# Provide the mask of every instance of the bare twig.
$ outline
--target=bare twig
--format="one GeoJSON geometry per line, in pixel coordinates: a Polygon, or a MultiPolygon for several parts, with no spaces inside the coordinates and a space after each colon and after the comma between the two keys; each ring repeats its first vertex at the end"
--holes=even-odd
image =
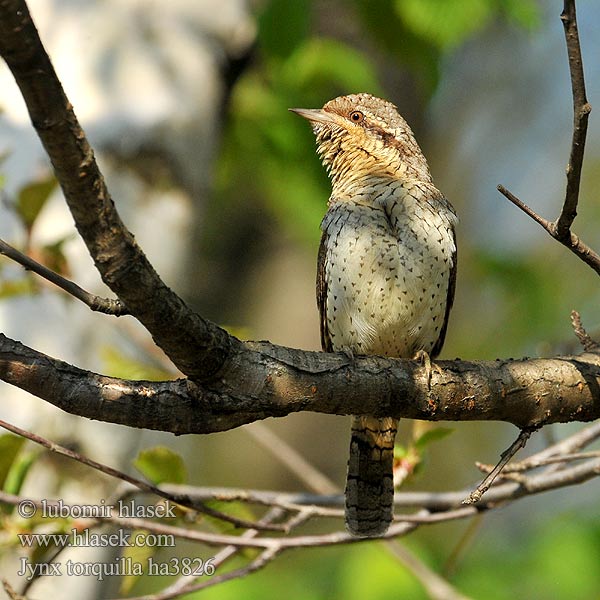
{"type": "Polygon", "coordinates": [[[561,17],[563,23],[567,48],[573,101],[573,133],[569,161],[566,172],[567,182],[565,197],[560,214],[555,222],[548,221],[539,215],[500,184],[497,189],[508,199],[544,228],[551,236],[570,250],[600,275],[600,256],[570,230],[577,213],[582,166],[584,156],[588,119],[591,108],[586,96],[583,66],[576,19],[575,0],[564,0],[564,7],[561,17]]]}
{"type": "Polygon", "coordinates": [[[339,491],[339,487],[335,485],[332,481],[311,464],[299,453],[283,439],[262,423],[255,423],[250,427],[246,428],[245,431],[264,447],[271,452],[271,454],[287,467],[311,490],[316,493],[323,494],[334,494],[339,491]]]}
{"type": "Polygon", "coordinates": [[[532,209],[516,196],[502,185],[497,186],[498,191],[526,214],[539,224],[547,231],[552,234],[552,223],[539,215],[532,209]]]}
{"type": "MultiPolygon", "coordinates": [[[[585,243],[576,235],[570,231],[568,240],[558,240],[595,271],[600,275],[600,256],[585,243]]],[[[558,239],[556,236],[556,229],[554,224],[539,215],[502,185],[498,185],[497,188],[504,196],[544,228],[553,238],[558,239]]]]}
{"type": "Polygon", "coordinates": [[[580,315],[577,311],[573,310],[571,313],[571,319],[574,332],[586,352],[597,351],[600,347],[598,343],[592,339],[583,326],[580,315]]]}
{"type": "Polygon", "coordinates": [[[567,184],[565,198],[561,213],[554,225],[557,239],[563,243],[570,243],[570,228],[576,216],[582,166],[584,156],[588,119],[591,108],[587,100],[582,59],[577,26],[575,0],[564,0],[564,7],[561,17],[564,29],[567,49],[573,100],[573,134],[569,162],[567,168],[567,184]]]}
{"type": "MultiPolygon", "coordinates": [[[[517,463],[506,465],[501,474],[503,477],[508,474],[521,473],[530,470],[536,469],[541,467],[559,463],[566,463],[600,457],[600,451],[585,452],[572,454],[562,454],[558,456],[543,458],[536,460],[527,459],[517,463]]],[[[476,463],[477,468],[485,473],[491,472],[495,466],[479,462],[476,463]]]]}
{"type": "MultiPolygon", "coordinates": [[[[581,464],[551,473],[546,472],[526,478],[524,484],[508,483],[496,486],[487,493],[484,501],[474,505],[460,506],[460,498],[464,498],[464,492],[452,492],[453,504],[446,509],[433,512],[423,509],[413,514],[400,517],[403,521],[393,523],[382,539],[389,539],[405,535],[422,525],[428,525],[471,517],[483,511],[492,509],[500,503],[505,503],[527,496],[584,482],[600,475],[600,458],[586,460],[581,464]]],[[[224,546],[247,547],[280,550],[303,547],[328,546],[369,541],[365,538],[357,538],[345,532],[340,532],[318,535],[305,535],[285,537],[247,537],[199,531],[134,517],[128,518],[110,515],[97,520],[130,529],[142,529],[159,534],[173,535],[177,538],[184,539],[213,546],[224,546]]],[[[0,491],[0,502],[16,505],[25,498],[0,491]]],[[[40,509],[43,505],[42,500],[26,499],[40,509]]],[[[437,505],[443,505],[442,499],[447,494],[438,494],[442,497],[437,505]]],[[[45,500],[45,506],[52,505],[51,501],[45,500]]],[[[300,512],[299,519],[305,518],[300,512]]],[[[70,506],[63,502],[62,506],[70,506]]]]}
{"type": "Polygon", "coordinates": [[[596,441],[600,438],[600,420],[583,428],[566,438],[525,459],[520,462],[525,463],[529,461],[537,461],[548,457],[574,453],[596,441]]]}
{"type": "Polygon", "coordinates": [[[120,316],[129,314],[128,310],[122,302],[118,299],[109,299],[94,295],[83,289],[73,282],[70,281],[24,254],[19,251],[4,241],[0,239],[0,253],[6,256],[21,265],[26,269],[36,273],[48,281],[54,284],[69,294],[87,305],[91,310],[115,316],[120,316]]]}
{"type": "Polygon", "coordinates": [[[52,452],[67,457],[110,476],[126,482],[145,492],[154,494],[162,498],[198,511],[210,516],[230,523],[237,527],[263,529],[278,531],[282,530],[281,526],[269,524],[261,526],[256,523],[235,517],[215,510],[187,496],[169,493],[147,482],[129,475],[116,469],[93,460],[72,450],[59,445],[33,433],[27,431],[0,419],[0,427],[45,447],[52,452]]]}
{"type": "MultiPolygon", "coordinates": [[[[324,496],[315,494],[282,492],[262,490],[251,490],[228,488],[203,488],[170,484],[163,488],[178,493],[184,493],[192,498],[203,500],[238,501],[270,506],[280,506],[290,510],[309,505],[313,507],[343,507],[344,499],[342,494],[324,496]]],[[[568,457],[600,438],[600,420],[584,428],[555,444],[517,463],[523,471],[539,465],[548,459],[560,461],[563,456],[568,457]]],[[[460,506],[468,491],[456,491],[454,492],[396,492],[394,499],[395,507],[420,507],[435,511],[441,511],[460,506]]],[[[491,505],[498,502],[514,499],[522,493],[518,485],[508,483],[496,486],[487,492],[485,498],[486,503],[491,505]]],[[[323,516],[341,516],[341,509],[337,515],[333,512],[324,514],[323,516]]],[[[545,481],[549,474],[547,469],[541,479],[536,481],[545,481]]],[[[397,516],[398,521],[403,517],[397,516]]],[[[507,465],[509,469],[513,465],[507,465]]]]}
{"type": "Polygon", "coordinates": [[[477,487],[463,502],[465,504],[473,504],[479,502],[483,494],[488,491],[490,487],[516,452],[525,446],[530,436],[538,428],[532,427],[530,428],[524,428],[520,433],[516,440],[512,443],[510,447],[501,454],[501,458],[498,463],[477,487]]]}
{"type": "Polygon", "coordinates": [[[5,591],[10,600],[26,600],[26,597],[16,592],[14,589],[6,579],[2,579],[2,584],[5,591]]]}
{"type": "Polygon", "coordinates": [[[468,600],[468,597],[460,593],[443,578],[430,568],[404,545],[397,540],[393,540],[386,544],[393,554],[422,584],[431,600],[468,600]]]}
{"type": "MultiPolygon", "coordinates": [[[[211,578],[209,582],[196,583],[199,577],[195,575],[187,575],[180,578],[174,583],[155,594],[147,595],[135,598],[129,600],[169,600],[202,588],[207,584],[214,585],[221,582],[220,575],[216,578],[211,578]]],[[[242,548],[230,545],[222,549],[213,557],[212,564],[216,571],[227,561],[234,556],[239,553],[242,548]]],[[[280,520],[285,515],[285,511],[276,507],[271,509],[260,519],[259,524],[264,525],[280,520]]],[[[242,538],[255,538],[260,532],[256,529],[249,529],[240,536],[242,538]]],[[[240,577],[248,573],[237,574],[240,577]]],[[[289,520],[286,527],[290,525],[289,520]]]]}
{"type": "Polygon", "coordinates": [[[480,513],[472,518],[463,533],[454,546],[445,563],[441,572],[444,577],[451,578],[470,547],[472,546],[483,523],[484,514],[480,513]]]}

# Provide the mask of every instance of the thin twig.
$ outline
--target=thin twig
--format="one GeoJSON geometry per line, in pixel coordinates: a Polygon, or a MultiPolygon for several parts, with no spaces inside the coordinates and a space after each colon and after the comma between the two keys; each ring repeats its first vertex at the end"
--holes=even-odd
{"type": "Polygon", "coordinates": [[[465,555],[476,539],[476,535],[480,530],[482,526],[484,517],[484,513],[479,513],[472,518],[468,524],[465,530],[454,546],[443,566],[441,573],[444,577],[451,579],[465,555]]]}
{"type": "Polygon", "coordinates": [[[552,234],[552,223],[539,215],[532,209],[516,196],[502,185],[497,186],[498,191],[502,194],[516,206],[519,208],[540,225],[547,231],[552,234]]]}
{"type": "Polygon", "coordinates": [[[583,348],[586,352],[597,351],[600,347],[598,343],[592,339],[583,326],[580,315],[577,311],[573,310],[571,313],[571,320],[575,335],[579,340],[583,348]]]}
{"type": "MultiPolygon", "coordinates": [[[[486,500],[476,505],[464,505],[458,508],[452,507],[445,511],[432,512],[423,509],[414,514],[405,517],[405,522],[393,523],[386,534],[380,539],[389,539],[406,535],[422,525],[427,525],[472,517],[482,511],[492,509],[500,503],[505,503],[524,497],[568,486],[582,483],[600,475],[600,459],[596,458],[554,473],[545,472],[535,476],[527,477],[525,484],[509,483],[496,486],[486,494],[486,500]]],[[[238,547],[269,548],[277,550],[306,547],[325,546],[368,542],[370,538],[357,538],[345,532],[338,532],[319,535],[305,535],[285,537],[257,537],[253,538],[200,531],[134,517],[128,518],[110,515],[96,520],[131,529],[142,529],[158,534],[173,535],[174,537],[212,546],[232,545],[238,547]]],[[[0,502],[17,505],[26,498],[0,491],[0,502]]],[[[39,508],[45,505],[41,501],[27,498],[28,502],[39,508]]],[[[464,492],[451,493],[455,498],[464,497],[464,492]]],[[[45,506],[53,504],[46,499],[45,506]]],[[[63,503],[62,506],[74,506],[63,503]]]]}
{"type": "Polygon", "coordinates": [[[73,282],[65,278],[29,257],[10,245],[5,241],[0,239],[0,253],[21,265],[26,269],[36,273],[48,281],[59,287],[70,295],[87,305],[91,310],[115,316],[121,316],[129,314],[129,312],[125,305],[118,299],[109,299],[94,295],[88,292],[73,282]]]}
{"type": "Polygon", "coordinates": [[[555,222],[548,221],[536,213],[523,202],[501,185],[497,189],[508,199],[544,228],[550,235],[570,250],[600,275],[600,256],[570,230],[577,213],[582,167],[584,156],[588,119],[591,108],[586,96],[584,73],[576,19],[575,0],[564,0],[564,7],[561,17],[565,33],[573,101],[573,133],[569,160],[566,172],[567,182],[565,197],[560,215],[555,222]]]}
{"type": "Polygon", "coordinates": [[[262,423],[258,422],[244,429],[249,434],[275,457],[293,472],[311,491],[321,494],[336,494],[339,490],[339,486],[337,486],[327,477],[310,463],[298,452],[283,439],[262,423]]]}
{"type": "MultiPolygon", "coordinates": [[[[200,584],[196,583],[199,577],[196,575],[183,576],[174,583],[155,594],[147,595],[129,599],[132,600],[170,600],[199,589],[204,585],[204,581],[200,584]]],[[[243,548],[230,545],[225,547],[214,556],[211,564],[215,567],[215,572],[228,560],[239,553],[243,548]]],[[[271,509],[260,519],[259,524],[264,525],[280,520],[285,513],[282,509],[276,507],[271,509]]],[[[253,538],[260,534],[260,531],[256,529],[250,529],[243,533],[240,537],[245,539],[249,538],[253,538]]],[[[210,584],[215,585],[214,579],[210,579],[210,584]]],[[[288,521],[285,526],[290,526],[288,521]]]]}
{"type": "MultiPolygon", "coordinates": [[[[279,506],[288,510],[310,505],[313,510],[319,507],[342,507],[344,503],[343,495],[322,495],[303,493],[279,492],[264,490],[252,490],[229,488],[216,488],[169,484],[164,486],[165,490],[187,495],[190,499],[246,502],[268,506],[279,506]]],[[[522,469],[532,468],[527,465],[537,465],[548,458],[572,455],[600,438],[600,420],[581,429],[570,436],[516,464],[523,465],[522,469]]],[[[463,490],[453,492],[396,492],[394,499],[395,507],[421,507],[436,511],[440,511],[459,506],[467,493],[463,490]]],[[[505,486],[496,486],[486,494],[486,498],[489,503],[510,499],[510,494],[514,493],[516,487],[510,483],[505,486]]],[[[341,516],[341,509],[337,515],[333,510],[321,516],[341,516]]]]}
{"type": "MultiPolygon", "coordinates": [[[[558,463],[564,463],[600,457],[600,451],[585,452],[572,454],[567,454],[534,460],[528,459],[517,463],[506,465],[502,472],[502,476],[515,473],[522,473],[526,471],[535,469],[540,467],[558,463]]],[[[476,467],[481,471],[485,473],[491,472],[495,466],[484,463],[476,462],[476,467]]]]}
{"type": "MultiPolygon", "coordinates": [[[[281,549],[273,548],[268,548],[261,553],[258,557],[245,566],[220,575],[215,576],[195,584],[187,586],[178,594],[164,597],[161,595],[144,598],[133,598],[129,600],[169,600],[178,596],[181,592],[188,593],[201,590],[235,579],[239,579],[265,567],[268,563],[273,561],[281,551],[281,549]]],[[[291,530],[305,521],[307,517],[301,514],[298,514],[291,517],[286,523],[286,527],[291,530]]],[[[225,552],[233,546],[229,546],[219,553],[225,552]]],[[[217,566],[217,556],[212,564],[217,566]]],[[[236,548],[234,552],[239,552],[241,548],[236,548]]]]}
{"type": "Polygon", "coordinates": [[[497,188],[499,192],[544,228],[552,237],[560,242],[600,275],[600,256],[585,243],[576,235],[571,231],[568,240],[561,240],[557,238],[555,225],[539,215],[502,185],[498,185],[497,188]]]}
{"type": "Polygon", "coordinates": [[[588,119],[591,108],[586,96],[584,73],[577,26],[575,0],[565,0],[561,20],[563,24],[567,49],[573,100],[573,132],[570,156],[566,172],[567,178],[567,183],[564,203],[560,214],[554,226],[557,240],[570,243],[570,228],[577,214],[581,173],[584,156],[588,119]]]}
{"type": "Polygon", "coordinates": [[[488,490],[510,460],[518,451],[525,446],[530,436],[538,428],[534,427],[529,427],[521,430],[516,440],[512,443],[510,447],[501,454],[500,460],[496,466],[482,481],[473,492],[471,492],[463,502],[465,504],[473,504],[479,502],[482,496],[488,490]]]}
{"type": "Polygon", "coordinates": [[[394,556],[416,577],[426,590],[428,597],[432,600],[469,600],[468,597],[459,592],[442,577],[434,571],[414,554],[403,544],[397,540],[390,540],[386,545],[394,556]]]}
{"type": "Polygon", "coordinates": [[[2,579],[2,585],[8,597],[12,600],[26,600],[26,597],[16,592],[14,589],[6,579],[2,579]]]}
{"type": "Polygon", "coordinates": [[[93,460],[72,450],[59,445],[40,436],[20,428],[0,419],[0,427],[45,447],[50,451],[67,457],[108,475],[130,483],[142,491],[154,494],[164,499],[198,511],[215,518],[231,523],[236,527],[264,529],[278,531],[282,530],[282,526],[270,525],[260,526],[254,522],[232,516],[213,509],[183,494],[173,494],[165,491],[147,482],[129,475],[112,467],[93,460]]]}

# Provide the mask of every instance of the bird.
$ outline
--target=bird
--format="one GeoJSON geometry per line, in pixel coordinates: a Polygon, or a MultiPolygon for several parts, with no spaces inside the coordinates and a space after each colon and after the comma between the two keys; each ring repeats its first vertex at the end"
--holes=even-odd
{"type": "MultiPolygon", "coordinates": [[[[443,345],[455,291],[457,256],[455,229],[458,219],[454,208],[433,183],[427,162],[409,126],[393,103],[365,92],[333,98],[320,109],[289,109],[309,121],[316,138],[317,151],[331,181],[331,193],[321,225],[321,240],[318,253],[316,287],[322,349],[327,352],[343,352],[348,356],[373,355],[424,360],[431,367],[430,359],[437,357],[443,345]]],[[[376,537],[385,534],[393,518],[394,485],[393,480],[394,446],[398,423],[396,417],[352,416],[350,447],[345,492],[345,526],[354,537],[376,537]]]]}

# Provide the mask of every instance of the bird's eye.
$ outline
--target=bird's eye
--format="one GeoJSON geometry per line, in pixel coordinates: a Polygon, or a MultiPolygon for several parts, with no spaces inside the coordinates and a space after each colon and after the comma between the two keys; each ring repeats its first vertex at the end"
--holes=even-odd
{"type": "Polygon", "coordinates": [[[361,111],[355,110],[350,113],[349,117],[352,122],[357,123],[361,123],[364,119],[364,115],[361,111]]]}

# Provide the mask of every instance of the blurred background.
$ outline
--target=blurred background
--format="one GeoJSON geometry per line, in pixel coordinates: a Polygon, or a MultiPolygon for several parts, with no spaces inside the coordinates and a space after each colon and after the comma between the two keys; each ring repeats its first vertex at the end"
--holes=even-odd
{"type": "MultiPolygon", "coordinates": [[[[578,350],[568,316],[576,308],[590,332],[598,326],[598,276],[495,191],[500,182],[545,217],[555,219],[562,204],[572,125],[571,92],[559,1],[523,0],[211,0],[158,2],[153,0],[30,0],[29,7],[67,94],[92,143],[120,214],[166,282],[203,315],[244,339],[264,339],[294,348],[320,349],[314,287],[320,220],[325,211],[330,185],[316,155],[310,127],[287,108],[320,106],[336,95],[364,91],[392,100],[410,123],[429,163],[435,181],[460,215],[457,294],[442,358],[484,359],[547,355],[578,350]]],[[[600,592],[599,482],[523,500],[478,520],[424,528],[405,540],[408,547],[465,594],[475,598],[593,598],[600,592]]],[[[139,450],[162,444],[183,455],[189,484],[297,491],[308,490],[302,478],[278,458],[278,448],[260,427],[267,427],[343,489],[348,448],[349,418],[303,413],[210,436],[175,436],[88,421],[68,415],[10,386],[0,383],[0,417],[127,471],[139,450]]],[[[95,315],[5,259],[0,259],[0,331],[34,348],[90,370],[129,378],[161,378],[178,376],[136,321],[95,315]]],[[[0,168],[2,192],[0,236],[96,293],[109,296],[79,240],[10,73],[0,64],[0,168]]],[[[380,599],[427,597],[419,582],[382,544],[293,551],[259,574],[203,593],[203,598],[380,599]]],[[[403,490],[458,490],[479,480],[474,460],[494,463],[518,431],[503,423],[418,424],[417,432],[441,426],[453,431],[432,445],[403,490]]],[[[94,473],[39,452],[26,477],[22,493],[95,503],[115,486],[94,473]]],[[[600,124],[591,114],[576,233],[599,250],[600,124]]],[[[591,0],[578,1],[578,17],[589,101],[600,105],[600,4],[591,0]]],[[[36,582],[35,592],[60,589],[65,597],[104,597],[117,593],[119,581],[98,586],[90,577],[70,580],[36,582]]],[[[530,442],[528,453],[581,428],[580,424],[547,427],[530,442]]],[[[9,552],[0,563],[4,577],[14,581],[18,562],[9,552]]],[[[156,590],[157,581],[139,580],[131,594],[156,590]]],[[[404,422],[398,443],[408,445],[415,428],[404,422]]]]}

